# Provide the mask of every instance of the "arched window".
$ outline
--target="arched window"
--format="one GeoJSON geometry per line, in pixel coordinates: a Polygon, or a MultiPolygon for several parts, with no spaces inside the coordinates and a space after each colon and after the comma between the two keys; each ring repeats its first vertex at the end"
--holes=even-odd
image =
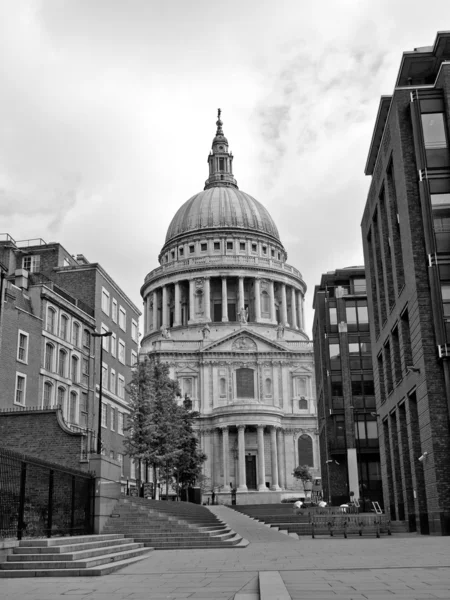
{"type": "Polygon", "coordinates": [[[58,389],[57,403],[63,412],[64,415],[66,411],[66,409],[65,411],[66,398],[66,390],[65,388],[60,386],[58,389]]]}
{"type": "Polygon", "coordinates": [[[225,397],[226,395],[226,379],[222,377],[221,379],[220,377],[219,388],[219,392],[221,397],[225,397]]]}
{"type": "Polygon", "coordinates": [[[65,340],[67,339],[68,327],[69,318],[65,315],[61,315],[60,326],[60,337],[65,340]]]}
{"type": "Polygon", "coordinates": [[[77,396],[76,392],[72,391],[71,391],[70,395],[70,399],[69,410],[68,419],[70,423],[76,423],[78,422],[77,415],[77,396]]]}
{"type": "Polygon", "coordinates": [[[308,434],[302,434],[298,440],[298,465],[306,465],[312,467],[314,466],[313,457],[313,453],[312,440],[308,434]]]}
{"type": "Polygon", "coordinates": [[[61,349],[59,352],[59,356],[58,373],[60,376],[65,377],[66,375],[66,369],[67,355],[66,351],[61,349]]]}
{"type": "Polygon", "coordinates": [[[272,396],[272,381],[270,378],[266,378],[265,383],[265,392],[266,396],[272,396]]]}
{"type": "Polygon", "coordinates": [[[269,314],[270,312],[270,301],[269,294],[265,291],[263,291],[261,295],[261,312],[265,314],[269,314]]]}
{"type": "Polygon", "coordinates": [[[245,368],[241,368],[236,370],[236,390],[238,398],[254,398],[255,394],[254,389],[254,373],[253,369],[245,368]]]}
{"type": "Polygon", "coordinates": [[[91,338],[90,332],[86,329],[84,329],[83,332],[83,347],[87,348],[88,349],[90,348],[91,338]]]}
{"type": "Polygon", "coordinates": [[[44,406],[51,406],[52,404],[53,390],[53,386],[51,382],[47,381],[44,384],[44,389],[43,402],[44,406]]]}
{"type": "Polygon", "coordinates": [[[307,410],[308,408],[308,402],[305,397],[301,397],[299,401],[299,409],[303,410],[307,410]]]}
{"type": "Polygon", "coordinates": [[[52,307],[48,307],[47,312],[47,322],[46,327],[47,331],[52,332],[50,333],[55,333],[56,315],[56,311],[52,307]]]}
{"type": "Polygon", "coordinates": [[[71,359],[71,376],[73,383],[78,383],[79,381],[79,360],[77,356],[73,355],[71,359]]]}
{"type": "Polygon", "coordinates": [[[52,371],[54,367],[54,348],[53,344],[49,343],[47,343],[45,347],[45,359],[44,361],[45,369],[49,371],[52,371]]]}
{"type": "Polygon", "coordinates": [[[76,322],[73,323],[72,334],[72,343],[75,347],[79,347],[80,337],[80,325],[76,322]]]}

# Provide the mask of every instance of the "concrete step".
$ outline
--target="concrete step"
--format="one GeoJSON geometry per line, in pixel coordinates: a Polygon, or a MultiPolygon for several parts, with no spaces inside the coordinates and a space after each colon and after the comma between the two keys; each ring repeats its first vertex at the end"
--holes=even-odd
{"type": "MultiPolygon", "coordinates": [[[[101,541],[70,544],[65,545],[40,547],[36,546],[20,546],[13,549],[14,554],[41,554],[66,553],[74,551],[78,551],[99,548],[105,548],[123,543],[129,543],[124,534],[118,534],[110,536],[111,539],[101,541]]],[[[74,538],[63,538],[68,541],[74,538]]]]}
{"type": "Polygon", "coordinates": [[[67,553],[42,554],[19,554],[15,553],[7,555],[7,562],[17,562],[50,561],[55,562],[60,561],[64,562],[100,556],[105,556],[109,554],[114,554],[118,552],[135,549],[143,546],[143,544],[124,539],[123,544],[110,546],[106,547],[102,546],[95,549],[83,550],[78,550],[67,553]]]}
{"type": "Polygon", "coordinates": [[[151,552],[152,548],[137,544],[138,547],[133,549],[95,557],[89,559],[69,561],[44,561],[40,560],[36,561],[13,562],[1,563],[0,570],[38,571],[45,570],[86,569],[109,563],[125,560],[151,552]]]}
{"type": "MultiPolygon", "coordinates": [[[[24,570],[0,570],[0,578],[13,578],[36,577],[74,577],[99,576],[109,574],[134,563],[143,560],[148,554],[143,554],[133,558],[121,560],[115,562],[86,569],[75,568],[67,569],[58,569],[38,570],[34,569],[24,570]]],[[[151,548],[146,548],[147,551],[151,551],[151,548]]]]}
{"type": "Polygon", "coordinates": [[[106,541],[123,537],[121,534],[111,534],[105,535],[93,535],[79,536],[55,538],[46,538],[21,540],[19,543],[19,547],[27,546],[28,547],[45,547],[67,545],[69,539],[71,544],[82,543],[93,541],[106,541]]]}

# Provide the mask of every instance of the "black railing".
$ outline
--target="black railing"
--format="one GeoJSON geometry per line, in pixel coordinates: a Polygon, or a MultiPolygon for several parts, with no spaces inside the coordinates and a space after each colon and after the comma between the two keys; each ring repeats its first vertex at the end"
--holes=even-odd
{"type": "Polygon", "coordinates": [[[92,474],[78,471],[37,459],[0,447],[0,538],[12,538],[47,537],[67,535],[80,535],[92,533],[93,527],[93,512],[92,508],[94,488],[94,479],[92,474]]]}

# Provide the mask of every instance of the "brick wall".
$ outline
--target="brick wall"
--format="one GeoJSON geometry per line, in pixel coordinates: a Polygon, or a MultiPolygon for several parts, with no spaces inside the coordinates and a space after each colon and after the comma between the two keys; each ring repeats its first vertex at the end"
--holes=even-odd
{"type": "Polygon", "coordinates": [[[12,450],[19,451],[31,456],[46,460],[75,469],[89,471],[88,463],[81,460],[82,434],[72,432],[66,428],[62,422],[58,409],[41,410],[31,411],[21,409],[14,411],[5,411],[0,413],[0,437],[2,445],[12,450]]]}

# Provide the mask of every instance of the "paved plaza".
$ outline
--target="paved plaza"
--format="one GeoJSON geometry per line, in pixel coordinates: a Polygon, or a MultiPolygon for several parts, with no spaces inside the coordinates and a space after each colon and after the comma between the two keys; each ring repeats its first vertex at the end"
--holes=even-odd
{"type": "Polygon", "coordinates": [[[304,537],[297,539],[275,531],[225,507],[210,507],[213,511],[250,542],[246,548],[199,550],[153,551],[147,558],[105,577],[6,579],[0,581],[0,600],[52,600],[56,598],[66,598],[112,600],[171,600],[187,598],[233,600],[398,600],[450,599],[450,539],[446,537],[433,537],[410,534],[389,537],[317,538],[304,537]]]}

